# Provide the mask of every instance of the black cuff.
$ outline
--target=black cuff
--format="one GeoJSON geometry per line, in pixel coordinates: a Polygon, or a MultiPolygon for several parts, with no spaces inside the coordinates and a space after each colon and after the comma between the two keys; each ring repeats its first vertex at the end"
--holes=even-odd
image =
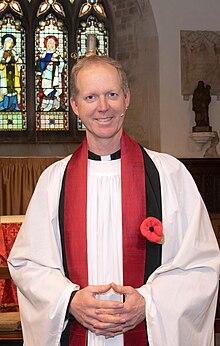
{"type": "Polygon", "coordinates": [[[72,316],[69,312],[69,308],[72,300],[75,295],[78,291],[76,290],[77,291],[73,291],[71,294],[67,308],[66,315],[65,319],[72,320],[74,319],[73,314],[72,316]]]}

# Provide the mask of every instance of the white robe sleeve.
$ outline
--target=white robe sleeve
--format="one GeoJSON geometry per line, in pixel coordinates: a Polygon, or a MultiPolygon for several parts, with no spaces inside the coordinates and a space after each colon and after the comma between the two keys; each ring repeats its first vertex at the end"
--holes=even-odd
{"type": "Polygon", "coordinates": [[[137,290],[146,298],[146,317],[149,342],[151,346],[209,346],[214,345],[214,335],[213,330],[217,297],[220,266],[220,253],[214,232],[211,225],[208,213],[195,184],[193,179],[183,164],[169,155],[156,153],[149,151],[151,157],[156,165],[160,175],[161,186],[163,222],[165,241],[162,248],[162,264],[149,278],[146,284],[137,290]]]}
{"type": "Polygon", "coordinates": [[[61,184],[64,171],[68,158],[55,163],[43,172],[38,182],[27,211],[24,222],[19,232],[9,257],[8,262],[11,275],[18,288],[18,296],[22,327],[25,342],[24,346],[59,346],[61,334],[66,325],[65,320],[68,305],[71,293],[79,287],[68,280],[64,274],[62,262],[62,255],[58,219],[58,207],[61,184]]]}

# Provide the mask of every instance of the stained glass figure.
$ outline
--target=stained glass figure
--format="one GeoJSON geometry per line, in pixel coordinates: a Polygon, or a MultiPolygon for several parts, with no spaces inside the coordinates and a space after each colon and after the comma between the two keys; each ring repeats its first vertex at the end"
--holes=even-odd
{"type": "Polygon", "coordinates": [[[27,128],[26,113],[26,101],[25,78],[24,50],[25,42],[24,29],[23,29],[19,20],[15,21],[12,15],[8,14],[2,19],[0,26],[0,39],[1,43],[0,50],[0,130],[24,130],[27,128]]]}
{"type": "Polygon", "coordinates": [[[41,21],[39,26],[36,30],[36,79],[35,83],[36,97],[36,105],[37,119],[36,126],[37,130],[68,130],[69,123],[68,120],[68,83],[67,48],[68,44],[67,39],[67,32],[60,22],[58,23],[56,18],[51,13],[46,19],[46,21],[41,21]]]}

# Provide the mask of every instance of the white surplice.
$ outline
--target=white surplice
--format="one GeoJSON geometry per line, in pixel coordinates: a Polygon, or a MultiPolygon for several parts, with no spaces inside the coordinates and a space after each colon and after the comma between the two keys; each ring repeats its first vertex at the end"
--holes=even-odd
{"type": "MultiPolygon", "coordinates": [[[[219,248],[205,207],[193,179],[183,165],[173,157],[151,151],[147,151],[154,162],[159,172],[161,184],[163,222],[165,241],[162,248],[162,264],[149,278],[146,284],[138,290],[146,298],[146,318],[150,346],[214,346],[213,327],[216,304],[220,262],[219,248]]],[[[79,289],[77,283],[72,283],[64,276],[58,217],[58,207],[62,178],[67,163],[70,157],[53,164],[41,175],[27,211],[26,217],[9,257],[9,266],[11,274],[18,287],[18,293],[25,346],[59,346],[61,334],[66,324],[65,317],[70,295],[73,290],[79,289]]],[[[93,189],[102,189],[103,197],[101,202],[96,199],[95,203],[101,203],[100,209],[89,204],[93,199],[88,198],[88,221],[91,217],[91,229],[87,228],[90,239],[88,246],[88,258],[101,254],[106,257],[100,246],[101,239],[99,230],[93,249],[94,237],[92,229],[96,230],[101,226],[100,222],[111,222],[116,234],[106,234],[107,228],[103,232],[105,239],[105,251],[109,251],[113,256],[110,262],[93,261],[88,271],[94,274],[96,265],[104,265],[99,274],[104,272],[102,279],[108,281],[113,274],[111,281],[122,282],[122,265],[116,258],[122,258],[121,250],[121,228],[120,187],[120,171],[111,163],[114,173],[109,180],[106,174],[99,179],[96,174],[97,165],[89,163],[89,180],[88,194],[93,196],[93,189]],[[94,215],[89,215],[90,210],[98,210],[107,214],[95,224],[94,215]],[[112,192],[113,200],[109,199],[108,190],[112,192]],[[112,274],[112,268],[117,268],[112,274]],[[102,181],[102,186],[98,181],[102,181]]],[[[89,274],[89,281],[94,283],[99,281],[101,277],[89,274]]],[[[111,345],[120,345],[116,343],[111,345]]]]}
{"type": "MultiPolygon", "coordinates": [[[[121,187],[120,160],[104,161],[100,161],[88,160],[88,182],[87,223],[88,259],[88,278],[89,284],[95,285],[104,284],[108,284],[112,282],[123,284],[122,255],[122,231],[121,200],[121,187]]],[[[106,340],[103,336],[96,336],[93,332],[88,332],[88,346],[92,345],[97,346],[123,346],[123,334],[106,340]]],[[[123,300],[120,296],[110,292],[109,293],[97,296],[98,299],[123,300]]]]}

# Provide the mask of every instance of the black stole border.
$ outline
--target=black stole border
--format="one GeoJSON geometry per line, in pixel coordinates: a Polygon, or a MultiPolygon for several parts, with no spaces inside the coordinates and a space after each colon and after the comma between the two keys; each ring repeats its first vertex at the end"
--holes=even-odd
{"type": "MultiPolygon", "coordinates": [[[[155,165],[150,157],[147,153],[145,149],[140,145],[142,152],[144,160],[146,183],[146,203],[147,209],[146,213],[147,217],[152,216],[158,218],[162,223],[162,212],[161,189],[159,173],[155,165]]],[[[153,271],[161,265],[162,249],[162,245],[150,242],[146,239],[146,254],[145,273],[143,283],[145,283],[153,271]]],[[[61,241],[62,246],[63,264],[66,277],[70,278],[69,277],[64,243],[64,190],[65,182],[66,170],[65,170],[63,178],[60,196],[59,205],[59,209],[58,213],[59,217],[59,222],[61,241]]],[[[62,334],[61,341],[61,346],[69,346],[69,329],[70,327],[68,322],[67,326],[62,334]]]]}

